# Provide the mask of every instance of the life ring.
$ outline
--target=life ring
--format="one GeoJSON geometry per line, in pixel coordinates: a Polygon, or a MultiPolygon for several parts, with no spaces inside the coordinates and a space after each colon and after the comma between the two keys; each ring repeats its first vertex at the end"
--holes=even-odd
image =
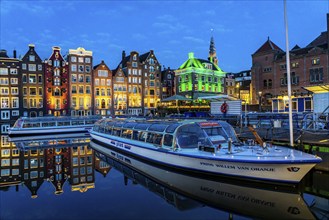
{"type": "Polygon", "coordinates": [[[225,101],[221,106],[220,109],[222,113],[227,113],[228,109],[228,105],[225,101]]]}

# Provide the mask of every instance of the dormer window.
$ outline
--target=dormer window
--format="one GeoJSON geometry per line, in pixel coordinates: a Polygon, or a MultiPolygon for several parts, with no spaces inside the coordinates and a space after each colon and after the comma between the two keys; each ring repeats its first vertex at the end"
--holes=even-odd
{"type": "Polygon", "coordinates": [[[212,64],[208,63],[205,63],[204,65],[206,69],[210,69],[211,71],[212,68],[212,64]]]}

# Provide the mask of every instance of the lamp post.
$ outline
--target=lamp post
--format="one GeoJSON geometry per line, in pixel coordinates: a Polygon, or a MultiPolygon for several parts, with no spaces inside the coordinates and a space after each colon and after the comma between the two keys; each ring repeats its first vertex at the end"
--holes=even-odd
{"type": "Polygon", "coordinates": [[[237,83],[236,86],[238,95],[238,99],[240,99],[240,83],[237,83]]]}
{"type": "Polygon", "coordinates": [[[262,91],[260,91],[258,92],[259,96],[259,112],[261,112],[261,107],[262,95],[262,91]]]}

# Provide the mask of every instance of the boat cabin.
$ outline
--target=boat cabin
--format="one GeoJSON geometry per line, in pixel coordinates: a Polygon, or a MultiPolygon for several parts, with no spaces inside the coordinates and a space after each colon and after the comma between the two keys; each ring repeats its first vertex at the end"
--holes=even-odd
{"type": "Polygon", "coordinates": [[[112,119],[103,119],[95,123],[92,131],[130,140],[129,142],[133,143],[143,142],[151,144],[157,147],[161,147],[165,149],[173,149],[171,150],[201,148],[206,151],[214,152],[216,148],[214,144],[218,144],[218,141],[227,142],[228,137],[238,141],[234,131],[234,130],[230,125],[225,122],[221,122],[215,121],[211,122],[204,120],[155,120],[135,121],[112,119]]]}
{"type": "Polygon", "coordinates": [[[23,128],[41,128],[58,127],[75,126],[88,125],[92,126],[96,121],[100,119],[100,117],[99,116],[93,117],[94,116],[82,117],[68,117],[64,116],[62,117],[30,117],[32,118],[26,117],[22,117],[18,119],[15,123],[13,127],[18,129],[23,128]]]}

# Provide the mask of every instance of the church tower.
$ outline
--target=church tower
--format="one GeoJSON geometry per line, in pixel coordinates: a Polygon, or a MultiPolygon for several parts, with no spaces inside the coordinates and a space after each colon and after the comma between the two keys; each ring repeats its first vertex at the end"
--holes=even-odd
{"type": "Polygon", "coordinates": [[[217,65],[218,65],[218,60],[216,54],[216,50],[213,36],[211,36],[209,51],[209,53],[208,60],[213,63],[217,65]]]}

